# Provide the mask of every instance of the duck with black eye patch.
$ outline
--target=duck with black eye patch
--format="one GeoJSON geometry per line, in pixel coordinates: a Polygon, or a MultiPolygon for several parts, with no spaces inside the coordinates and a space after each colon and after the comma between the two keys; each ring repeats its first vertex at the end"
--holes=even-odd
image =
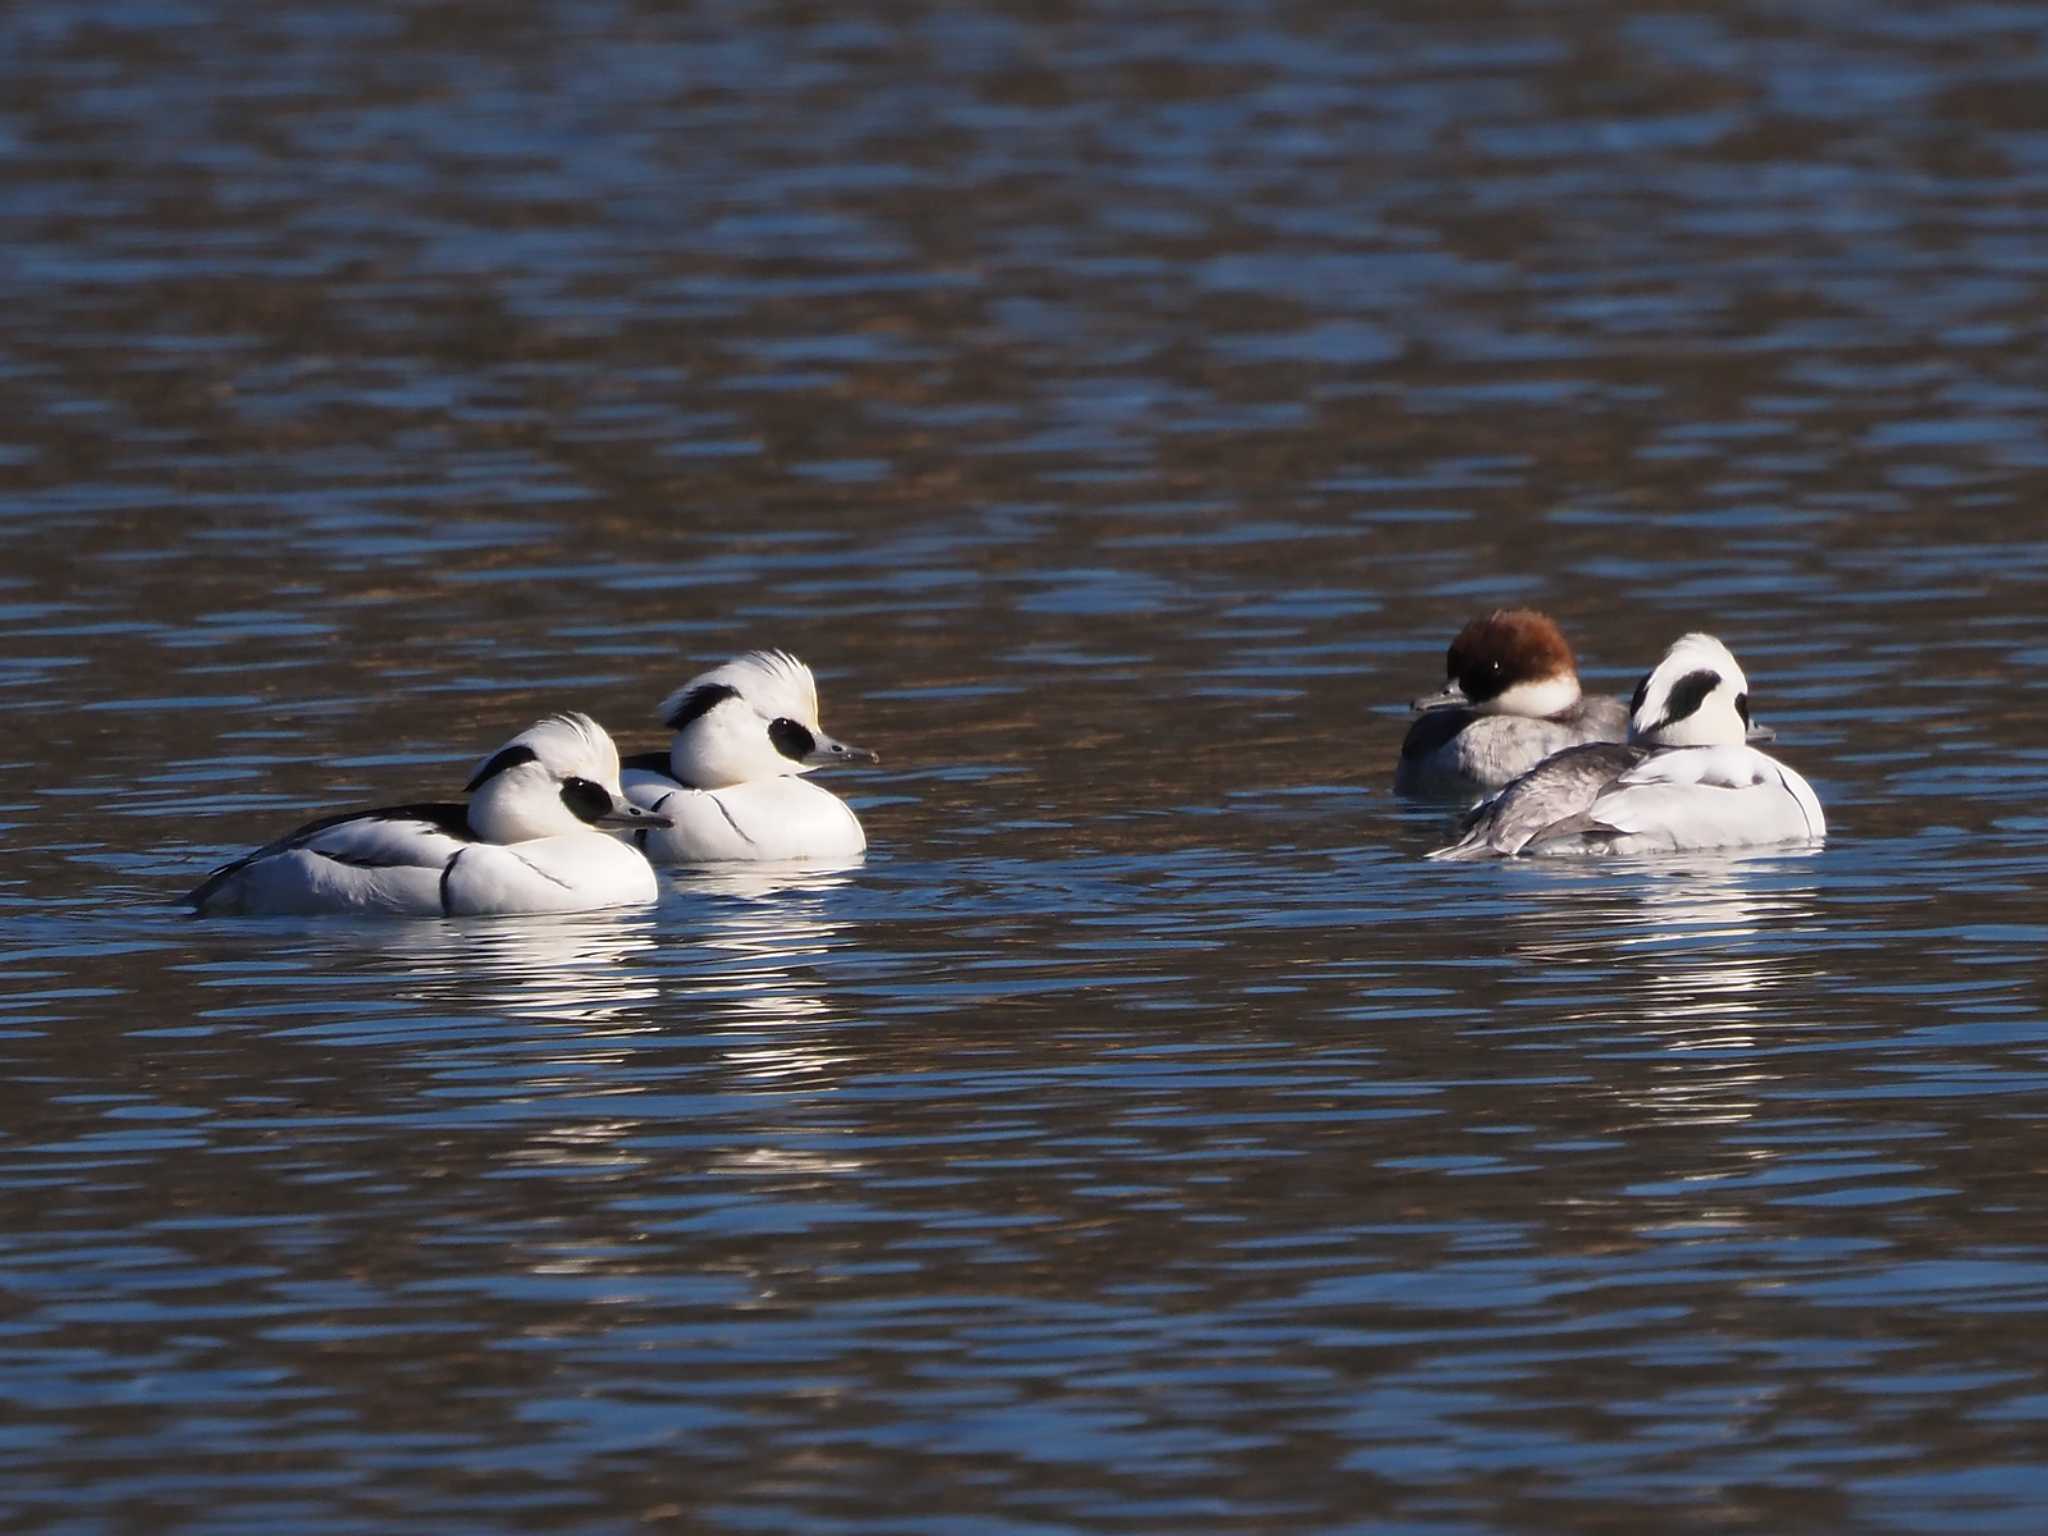
{"type": "Polygon", "coordinates": [[[419,802],[321,818],[215,871],[185,898],[199,915],[377,914],[437,917],[575,912],[655,901],[659,888],[647,859],[603,829],[666,829],[666,818],[629,803],[619,783],[619,758],[612,740],[589,716],[571,713],[540,720],[479,765],[466,786],[468,802],[419,802]]]}
{"type": "Polygon", "coordinates": [[[1396,771],[1395,791],[1408,795],[1469,800],[1504,785],[1556,753],[1578,744],[1626,741],[1630,711],[1619,697],[1583,695],[1573,653],[1554,620],[1534,609],[1496,610],[1465,625],[1447,648],[1445,688],[1412,703],[1418,717],[1406,733],[1396,771]]]}
{"type": "Polygon", "coordinates": [[[1550,757],[1467,815],[1460,842],[1429,854],[1432,859],[1466,860],[1496,856],[1626,854],[1818,843],[1825,837],[1826,821],[1817,797],[1801,774],[1748,744],[1760,729],[1752,721],[1747,678],[1727,648],[1712,635],[1682,635],[1638,685],[1631,700],[1630,741],[1579,745],[1550,757]]]}
{"type": "Polygon", "coordinates": [[[816,683],[808,666],[782,650],[749,651],[694,678],[663,700],[658,713],[673,734],[668,749],[626,758],[621,782],[632,803],[666,818],[671,825],[628,834],[655,864],[700,864],[730,862],[843,862],[860,856],[868,844],[859,820],[842,799],[802,777],[822,766],[877,762],[875,753],[835,740],[820,725],[816,683]]]}

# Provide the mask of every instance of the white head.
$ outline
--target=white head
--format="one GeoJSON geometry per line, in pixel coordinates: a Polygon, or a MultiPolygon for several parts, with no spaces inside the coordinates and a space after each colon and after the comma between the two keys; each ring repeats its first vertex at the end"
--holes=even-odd
{"type": "Polygon", "coordinates": [[[1654,669],[1639,682],[1631,700],[1630,740],[1659,747],[1743,744],[1751,730],[1747,679],[1732,655],[1717,638],[1703,633],[1688,633],[1674,642],[1654,669]]]}
{"type": "Polygon", "coordinates": [[[663,701],[659,716],[675,732],[670,751],[671,769],[683,783],[706,789],[806,772],[829,763],[877,762],[876,754],[835,740],[821,731],[815,682],[809,668],[785,651],[750,651],[693,679],[663,701]]]}
{"type": "Polygon", "coordinates": [[[501,844],[590,831],[597,826],[657,827],[670,825],[668,820],[628,804],[619,785],[619,755],[609,735],[586,714],[569,713],[547,717],[519,734],[480,765],[467,786],[469,827],[482,839],[501,844]]]}
{"type": "Polygon", "coordinates": [[[1478,712],[1544,717],[1573,706],[1582,695],[1573,655],[1555,621],[1533,609],[1499,610],[1465,625],[1446,652],[1446,687],[1439,692],[1413,701],[1417,711],[1460,706],[1478,712]]]}

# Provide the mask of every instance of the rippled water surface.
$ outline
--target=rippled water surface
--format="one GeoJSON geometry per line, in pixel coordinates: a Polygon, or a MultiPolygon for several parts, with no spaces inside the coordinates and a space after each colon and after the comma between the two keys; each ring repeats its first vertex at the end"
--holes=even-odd
{"type": "Polygon", "coordinates": [[[886,8],[609,4],[51,4],[0,17],[0,1523],[41,1530],[963,1532],[2039,1531],[2048,1520],[2048,812],[2047,16],[2036,7],[1785,4],[886,8]],[[644,750],[659,697],[749,644],[788,645],[819,668],[827,727],[884,758],[838,778],[875,844],[857,869],[669,876],[659,909],[538,922],[190,921],[171,901],[218,860],[321,810],[455,792],[470,764],[542,710],[587,707],[644,750]],[[1833,824],[1823,851],[1577,868],[1425,865],[1446,817],[1388,792],[1405,713],[1465,617],[1519,599],[1560,615],[1595,686],[1622,691],[1682,628],[1720,632],[1833,824]]]}

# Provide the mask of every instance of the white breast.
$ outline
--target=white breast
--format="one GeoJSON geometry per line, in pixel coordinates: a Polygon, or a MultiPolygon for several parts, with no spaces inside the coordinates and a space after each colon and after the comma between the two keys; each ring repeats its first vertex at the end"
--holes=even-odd
{"type": "Polygon", "coordinates": [[[704,791],[683,787],[671,778],[640,770],[627,770],[620,782],[633,803],[672,819],[671,827],[625,834],[656,864],[672,864],[851,859],[866,850],[865,834],[852,810],[835,795],[804,779],[790,775],[704,791]]]}
{"type": "Polygon", "coordinates": [[[617,839],[595,832],[531,840],[504,846],[479,843],[465,846],[448,866],[441,890],[448,915],[491,915],[579,911],[656,901],[659,892],[656,877],[647,859],[617,839]]]}

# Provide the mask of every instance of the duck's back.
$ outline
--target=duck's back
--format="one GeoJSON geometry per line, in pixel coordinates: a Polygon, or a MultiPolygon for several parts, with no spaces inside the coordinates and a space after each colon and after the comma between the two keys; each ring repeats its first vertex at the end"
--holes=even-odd
{"type": "Polygon", "coordinates": [[[1628,733],[1628,711],[1625,701],[1605,695],[1584,697],[1567,709],[1546,717],[1483,713],[1465,708],[1434,709],[1414,720],[1404,741],[1395,781],[1396,790],[1404,794],[1451,797],[1500,789],[1563,751],[1591,743],[1624,743],[1628,733]]]}
{"type": "Polygon", "coordinates": [[[1744,745],[1663,750],[1615,780],[1583,812],[1558,821],[1527,840],[1528,854],[1573,855],[1588,853],[1639,854],[1817,842],[1825,836],[1825,818],[1816,796],[1801,775],[1775,759],[1744,745]]]}
{"type": "Polygon", "coordinates": [[[1555,755],[1521,776],[1466,817],[1461,841],[1428,856],[1439,859],[1466,859],[1517,853],[1533,838],[1556,823],[1587,811],[1610,784],[1651,756],[1651,749],[1626,743],[1595,743],[1572,747],[1555,755]]]}
{"type": "Polygon", "coordinates": [[[449,862],[476,845],[461,805],[419,804],[334,816],[314,821],[214,872],[186,898],[201,915],[313,915],[333,913],[442,914],[441,877],[449,862]]]}

